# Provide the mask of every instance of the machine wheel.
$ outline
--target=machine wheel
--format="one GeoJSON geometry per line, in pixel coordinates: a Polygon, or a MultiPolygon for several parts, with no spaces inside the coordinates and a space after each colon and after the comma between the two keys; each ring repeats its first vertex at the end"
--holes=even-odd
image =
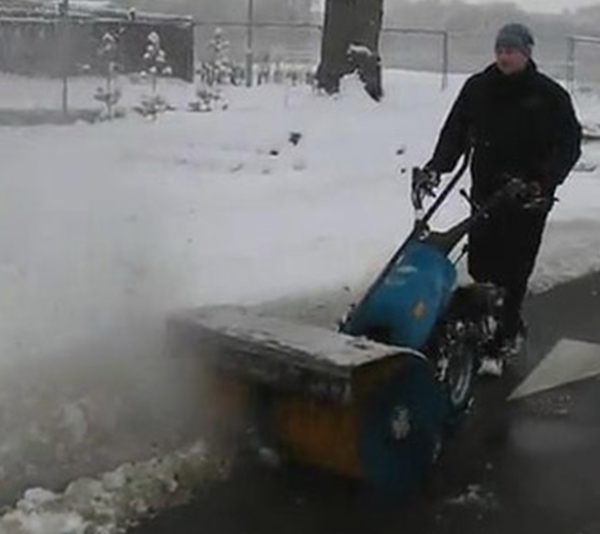
{"type": "Polygon", "coordinates": [[[454,424],[463,417],[471,404],[477,366],[477,349],[473,325],[459,320],[455,320],[446,324],[444,334],[439,341],[437,367],[438,365],[438,380],[443,384],[447,395],[449,423],[454,424]]]}
{"type": "Polygon", "coordinates": [[[438,380],[444,385],[447,394],[448,410],[448,424],[451,428],[463,419],[472,403],[476,375],[480,361],[482,350],[494,336],[498,313],[501,306],[502,291],[490,284],[471,284],[457,289],[444,319],[439,326],[426,352],[436,364],[438,380]]]}
{"type": "Polygon", "coordinates": [[[441,452],[445,416],[445,402],[443,392],[435,378],[434,370],[429,362],[415,357],[401,370],[374,391],[365,407],[359,431],[359,455],[362,469],[366,478],[376,486],[392,492],[396,496],[405,497],[415,491],[424,479],[426,474],[441,452]]]}

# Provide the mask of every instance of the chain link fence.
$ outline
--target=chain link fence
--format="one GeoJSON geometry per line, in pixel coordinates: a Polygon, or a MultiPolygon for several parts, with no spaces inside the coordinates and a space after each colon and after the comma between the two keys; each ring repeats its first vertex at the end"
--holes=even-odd
{"type": "MultiPolygon", "coordinates": [[[[386,27],[382,31],[380,45],[383,67],[390,68],[427,71],[440,73],[442,87],[446,86],[448,73],[472,73],[484,68],[494,60],[493,47],[494,31],[447,31],[432,29],[386,27]]],[[[271,69],[296,69],[305,73],[314,72],[319,61],[322,29],[318,24],[274,23],[253,22],[253,35],[252,58],[255,80],[271,65],[271,69]]],[[[562,82],[570,89],[589,86],[600,87],[600,37],[574,35],[537,34],[534,58],[543,72],[562,82]]],[[[210,54],[210,43],[216,29],[221,28],[229,44],[229,56],[232,62],[240,66],[241,75],[246,76],[244,71],[248,57],[247,35],[248,25],[242,22],[231,22],[219,23],[197,22],[195,28],[196,62],[208,61],[210,54]]]]}
{"type": "Polygon", "coordinates": [[[597,92],[600,88],[600,37],[583,35],[572,35],[567,38],[566,43],[566,83],[568,88],[571,92],[580,91],[584,92],[593,90],[597,92]]]}
{"type": "MultiPolygon", "coordinates": [[[[252,52],[254,79],[260,82],[267,70],[275,72],[279,69],[310,81],[320,59],[322,28],[315,24],[279,23],[266,23],[254,22],[253,27],[253,41],[252,52]]],[[[449,51],[449,40],[446,32],[439,30],[392,28],[384,28],[381,37],[381,53],[383,66],[387,68],[399,68],[440,72],[442,87],[447,83],[449,51]]],[[[215,34],[221,32],[228,45],[228,57],[231,62],[243,70],[247,57],[248,25],[244,23],[220,22],[196,22],[195,31],[196,60],[199,64],[210,61],[213,53],[212,44],[215,34]]]]}

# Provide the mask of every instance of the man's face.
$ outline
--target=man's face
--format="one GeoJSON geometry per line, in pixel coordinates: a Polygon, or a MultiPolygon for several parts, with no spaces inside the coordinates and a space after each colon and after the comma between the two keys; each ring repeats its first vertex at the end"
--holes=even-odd
{"type": "Polygon", "coordinates": [[[510,75],[518,73],[522,71],[526,68],[529,59],[527,55],[523,53],[520,49],[512,47],[497,47],[495,51],[496,57],[496,62],[499,69],[504,75],[510,75]]]}

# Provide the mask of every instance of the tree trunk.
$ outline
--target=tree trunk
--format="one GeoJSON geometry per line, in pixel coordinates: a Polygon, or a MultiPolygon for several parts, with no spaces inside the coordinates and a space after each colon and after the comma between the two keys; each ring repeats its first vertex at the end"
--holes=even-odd
{"type": "Polygon", "coordinates": [[[317,71],[318,86],[330,94],[338,93],[341,77],[357,70],[368,92],[376,101],[382,97],[380,57],[379,52],[379,40],[383,15],[383,0],[326,0],[326,7],[321,52],[321,62],[317,71]]]}

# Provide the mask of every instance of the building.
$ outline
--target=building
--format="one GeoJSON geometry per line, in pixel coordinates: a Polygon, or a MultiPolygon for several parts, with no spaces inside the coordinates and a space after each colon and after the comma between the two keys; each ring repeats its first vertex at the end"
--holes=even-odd
{"type": "Polygon", "coordinates": [[[187,17],[135,12],[121,7],[110,0],[70,0],[68,18],[64,14],[61,3],[23,0],[0,0],[0,71],[28,75],[60,76],[66,71],[71,75],[101,72],[103,67],[98,51],[103,36],[108,32],[118,37],[119,43],[117,61],[122,72],[139,72],[144,69],[143,58],[148,36],[153,30],[159,34],[174,76],[191,81],[194,73],[194,31],[192,18],[187,17]]]}

